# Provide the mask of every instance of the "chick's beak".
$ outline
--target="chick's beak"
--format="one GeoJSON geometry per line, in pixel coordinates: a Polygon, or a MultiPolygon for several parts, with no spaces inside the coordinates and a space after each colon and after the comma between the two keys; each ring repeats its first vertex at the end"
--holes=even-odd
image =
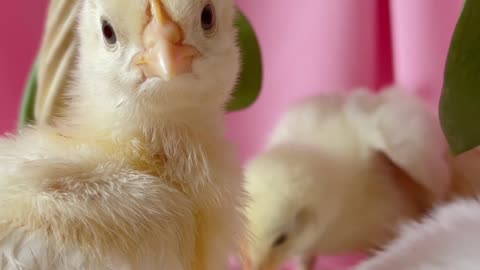
{"type": "Polygon", "coordinates": [[[241,250],[241,255],[243,262],[243,270],[277,270],[277,263],[273,261],[269,260],[259,265],[256,265],[253,258],[252,257],[247,244],[246,243],[242,243],[241,250]]]}
{"type": "Polygon", "coordinates": [[[147,78],[152,77],[159,77],[164,80],[169,80],[178,75],[188,73],[192,71],[192,63],[195,57],[200,55],[199,51],[194,47],[184,44],[184,37],[181,29],[169,16],[161,4],[160,0],[150,0],[147,9],[147,14],[148,20],[142,34],[142,41],[144,50],[135,56],[132,63],[134,65],[140,66],[144,74],[147,78]]]}
{"type": "Polygon", "coordinates": [[[243,263],[243,269],[246,270],[254,270],[253,267],[252,259],[249,252],[247,243],[246,242],[242,242],[241,249],[241,255],[240,253],[243,263]]]}
{"type": "Polygon", "coordinates": [[[266,262],[265,262],[257,268],[259,269],[257,270],[277,270],[278,268],[278,264],[272,261],[268,261],[266,262]]]}

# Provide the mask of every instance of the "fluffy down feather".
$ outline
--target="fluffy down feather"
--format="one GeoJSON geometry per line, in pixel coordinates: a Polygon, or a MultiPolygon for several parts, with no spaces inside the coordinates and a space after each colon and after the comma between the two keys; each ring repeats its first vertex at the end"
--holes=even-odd
{"type": "Polygon", "coordinates": [[[228,254],[239,250],[239,240],[243,235],[244,214],[241,209],[245,197],[239,168],[232,147],[224,138],[223,121],[224,106],[234,85],[239,68],[238,55],[233,24],[234,9],[232,0],[212,0],[208,2],[189,0],[82,0],[79,16],[79,58],[72,85],[67,97],[70,102],[66,113],[51,126],[33,126],[0,141],[0,239],[1,269],[59,270],[64,269],[121,269],[218,270],[227,268],[228,254]],[[166,37],[175,39],[175,50],[187,45],[195,48],[200,55],[193,59],[191,70],[168,79],[151,76],[133,64],[135,55],[146,49],[144,27],[153,23],[158,14],[160,23],[168,22],[166,37]],[[216,17],[214,31],[202,30],[201,15],[207,3],[213,7],[216,17]],[[105,38],[105,25],[109,25],[116,35],[115,44],[105,38]],[[178,30],[178,37],[169,32],[178,30]]]}
{"type": "Polygon", "coordinates": [[[440,207],[429,217],[425,218],[422,222],[410,224],[404,227],[399,238],[389,245],[375,257],[359,265],[355,270],[452,270],[456,269],[469,270],[477,269],[480,264],[480,258],[477,253],[480,248],[480,203],[475,200],[460,200],[440,207]]]}

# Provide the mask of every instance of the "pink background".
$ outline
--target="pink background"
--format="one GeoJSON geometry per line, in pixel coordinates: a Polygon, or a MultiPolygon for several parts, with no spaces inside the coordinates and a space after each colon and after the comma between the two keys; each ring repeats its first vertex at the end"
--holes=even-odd
{"type": "MultiPolygon", "coordinates": [[[[259,36],[264,58],[264,82],[262,94],[255,105],[244,111],[230,114],[227,118],[231,136],[238,145],[242,160],[248,159],[261,148],[269,131],[281,112],[292,102],[300,98],[321,92],[348,90],[356,86],[380,87],[393,82],[406,86],[409,90],[418,92],[432,102],[436,102],[441,86],[444,62],[451,34],[462,4],[462,0],[304,0],[237,0],[238,4],[250,19],[259,36]]],[[[0,11],[0,86],[2,90],[0,101],[0,132],[12,131],[15,127],[19,104],[25,80],[40,40],[47,0],[17,0],[4,2],[0,11]]]]}
{"type": "Polygon", "coordinates": [[[43,0],[17,0],[13,1],[4,1],[0,10],[0,112],[0,134],[6,131],[12,131],[16,126],[17,118],[20,102],[26,79],[38,47],[42,32],[44,15],[47,1],[43,0]]]}
{"type": "Polygon", "coordinates": [[[244,161],[261,149],[269,132],[282,111],[291,103],[300,98],[322,92],[347,90],[357,86],[365,86],[375,88],[394,82],[419,93],[431,102],[436,103],[440,94],[445,60],[452,32],[461,10],[463,0],[303,0],[299,1],[283,0],[241,0],[238,5],[244,10],[258,32],[265,62],[265,78],[263,91],[257,103],[246,111],[232,114],[228,116],[231,137],[239,144],[239,150],[244,161]]]}
{"type": "MultiPolygon", "coordinates": [[[[238,145],[242,160],[246,160],[260,150],[270,129],[286,106],[299,98],[322,92],[347,90],[357,86],[367,86],[375,89],[394,82],[418,93],[434,104],[438,101],[442,80],[444,62],[452,31],[461,9],[463,0],[245,0],[237,0],[238,4],[250,19],[259,36],[264,58],[264,83],[262,93],[257,103],[247,110],[228,115],[229,135],[238,145]]],[[[47,0],[17,0],[4,2],[0,11],[0,90],[0,133],[14,130],[24,83],[40,41],[47,0]]],[[[342,263],[333,263],[328,260],[319,260],[318,269],[343,269],[342,263]]]]}

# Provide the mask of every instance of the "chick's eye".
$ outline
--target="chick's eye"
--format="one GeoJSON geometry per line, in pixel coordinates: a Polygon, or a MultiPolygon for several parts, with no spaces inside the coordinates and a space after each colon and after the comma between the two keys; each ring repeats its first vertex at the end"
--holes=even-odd
{"type": "Polygon", "coordinates": [[[116,43],[117,42],[117,38],[114,30],[110,23],[104,20],[102,20],[102,31],[105,41],[110,45],[112,45],[116,43]]]}
{"type": "Polygon", "coordinates": [[[202,29],[206,31],[210,31],[214,29],[216,21],[215,12],[214,8],[212,4],[208,4],[203,8],[201,16],[201,23],[202,29]]]}
{"type": "Polygon", "coordinates": [[[277,237],[273,243],[273,247],[275,247],[283,245],[288,239],[288,235],[286,234],[281,234],[281,235],[277,237]]]}

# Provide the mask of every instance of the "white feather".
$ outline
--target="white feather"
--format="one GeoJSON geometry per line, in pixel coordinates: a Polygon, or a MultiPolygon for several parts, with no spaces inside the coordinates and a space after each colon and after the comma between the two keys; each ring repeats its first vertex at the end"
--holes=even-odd
{"type": "Polygon", "coordinates": [[[480,248],[480,203],[475,200],[462,201],[462,200],[440,207],[431,216],[418,223],[410,224],[403,229],[399,238],[387,247],[375,257],[353,269],[355,270],[474,270],[478,269],[480,262],[480,256],[477,255],[480,248]]]}

